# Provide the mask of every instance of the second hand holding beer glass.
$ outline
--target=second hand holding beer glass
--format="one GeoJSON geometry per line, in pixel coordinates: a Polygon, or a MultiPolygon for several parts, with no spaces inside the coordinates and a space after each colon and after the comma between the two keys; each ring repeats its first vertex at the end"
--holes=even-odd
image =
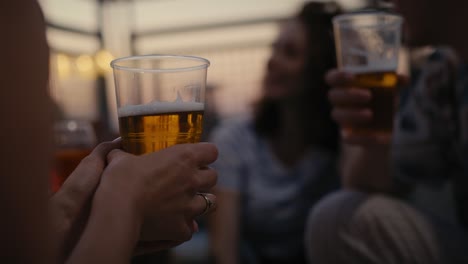
{"type": "MultiPolygon", "coordinates": [[[[140,155],[156,151],[178,144],[199,142],[201,138],[204,109],[207,69],[210,64],[208,60],[198,57],[162,55],[148,55],[146,56],[136,56],[117,59],[111,62],[114,73],[120,133],[124,150],[135,155],[140,155]]],[[[142,228],[140,239],[144,241],[152,241],[157,234],[153,234],[150,218],[146,220],[142,228]]]]}
{"type": "Polygon", "coordinates": [[[354,81],[347,86],[357,87],[370,90],[372,97],[371,101],[366,106],[370,108],[373,114],[371,122],[344,128],[354,133],[365,134],[381,134],[390,135],[393,129],[394,115],[396,104],[395,99],[397,91],[398,79],[397,72],[401,35],[402,18],[397,15],[389,14],[378,12],[372,12],[368,13],[361,13],[341,15],[333,19],[337,56],[337,60],[339,69],[354,74],[354,81]]]}
{"type": "Polygon", "coordinates": [[[151,55],[149,56],[138,56],[116,59],[111,64],[114,70],[120,133],[123,140],[123,146],[126,151],[138,155],[153,152],[177,144],[199,142],[201,137],[207,70],[210,62],[202,58],[186,56],[151,55]]]}

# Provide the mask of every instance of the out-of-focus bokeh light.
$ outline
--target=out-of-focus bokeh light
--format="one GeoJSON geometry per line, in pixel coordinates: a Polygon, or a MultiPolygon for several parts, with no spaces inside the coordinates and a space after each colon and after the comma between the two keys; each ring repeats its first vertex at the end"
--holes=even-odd
{"type": "Polygon", "coordinates": [[[103,74],[107,73],[111,71],[110,63],[113,59],[114,58],[112,54],[107,50],[102,49],[96,53],[94,59],[97,69],[99,72],[99,73],[103,74]]]}
{"type": "Polygon", "coordinates": [[[69,77],[71,73],[71,59],[67,55],[58,53],[56,56],[56,60],[58,77],[62,79],[65,79],[69,77]]]}
{"type": "Polygon", "coordinates": [[[94,77],[96,72],[95,71],[95,67],[93,59],[90,55],[81,55],[76,58],[75,63],[77,69],[80,75],[84,77],[94,77]]]}

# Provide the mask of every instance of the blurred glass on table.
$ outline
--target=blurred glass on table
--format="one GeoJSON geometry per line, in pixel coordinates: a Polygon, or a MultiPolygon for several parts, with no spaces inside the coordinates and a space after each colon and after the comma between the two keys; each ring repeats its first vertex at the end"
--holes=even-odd
{"type": "Polygon", "coordinates": [[[53,132],[56,147],[54,157],[54,161],[52,175],[52,191],[56,192],[67,178],[71,174],[81,161],[85,157],[90,154],[92,150],[95,146],[97,141],[94,129],[90,122],[74,120],[62,120],[55,123],[53,132]]]}
{"type": "Polygon", "coordinates": [[[396,105],[395,101],[397,92],[398,80],[397,72],[399,53],[400,49],[402,17],[397,15],[380,12],[369,12],[365,13],[346,14],[335,17],[333,21],[337,55],[338,69],[354,74],[354,81],[346,86],[354,87],[358,87],[371,90],[372,96],[372,100],[366,105],[373,111],[372,122],[345,128],[356,133],[371,134],[390,134],[393,128],[394,116],[396,105]]]}

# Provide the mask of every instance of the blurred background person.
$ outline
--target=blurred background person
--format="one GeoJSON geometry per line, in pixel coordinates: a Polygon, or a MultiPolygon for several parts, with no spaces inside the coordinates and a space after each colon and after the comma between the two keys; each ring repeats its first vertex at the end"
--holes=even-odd
{"type": "MultiPolygon", "coordinates": [[[[402,263],[468,263],[468,197],[467,140],[468,136],[466,115],[467,111],[468,72],[466,65],[468,58],[468,37],[454,29],[466,22],[468,13],[468,2],[460,0],[439,1],[433,0],[422,1],[418,0],[400,1],[394,0],[395,8],[405,17],[409,44],[412,48],[433,44],[436,48],[425,50],[423,58],[419,58],[413,69],[410,84],[401,90],[400,103],[392,138],[378,136],[374,134],[361,135],[350,132],[342,134],[345,147],[354,147],[354,154],[344,157],[346,166],[343,171],[343,189],[323,199],[313,210],[306,235],[311,263],[402,263]],[[447,188],[452,196],[443,202],[445,209],[455,208],[454,212],[446,209],[442,212],[434,210],[434,203],[420,202],[431,197],[444,197],[425,192],[425,188],[436,190],[447,188]]],[[[372,120],[372,112],[366,104],[372,100],[372,95],[365,89],[349,87],[355,76],[341,71],[332,71],[327,74],[327,82],[333,86],[328,96],[333,105],[333,117],[341,126],[363,124],[372,120]]]]}
{"type": "Polygon", "coordinates": [[[227,121],[213,132],[212,141],[218,146],[220,153],[219,159],[214,165],[220,175],[216,195],[223,205],[211,219],[211,232],[213,253],[217,263],[305,263],[303,247],[303,238],[305,219],[308,211],[319,198],[338,187],[337,163],[339,152],[339,145],[337,125],[330,119],[330,106],[326,97],[328,88],[324,81],[324,74],[336,64],[331,18],[341,11],[336,3],[325,3],[311,2],[304,5],[298,14],[284,23],[273,47],[263,84],[262,96],[255,106],[253,116],[227,121]]]}
{"type": "Polygon", "coordinates": [[[220,117],[216,100],[216,92],[219,88],[218,86],[211,84],[207,84],[206,88],[205,97],[205,109],[203,119],[203,129],[202,134],[201,141],[206,142],[210,137],[210,135],[215,127],[220,123],[220,117]]]}

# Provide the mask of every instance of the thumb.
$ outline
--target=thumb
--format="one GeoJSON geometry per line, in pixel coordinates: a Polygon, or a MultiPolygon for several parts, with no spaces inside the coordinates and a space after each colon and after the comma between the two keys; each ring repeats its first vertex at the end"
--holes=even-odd
{"type": "Polygon", "coordinates": [[[61,189],[63,191],[69,191],[69,189],[73,189],[73,193],[83,194],[83,192],[89,192],[91,189],[93,192],[98,183],[103,170],[106,164],[106,157],[109,152],[120,147],[121,146],[121,142],[120,138],[118,138],[111,142],[104,142],[98,145],[91,153],[91,154],[84,158],[73,172],[67,179],[61,189]]]}
{"type": "Polygon", "coordinates": [[[120,149],[112,149],[107,155],[107,163],[109,164],[113,162],[115,162],[125,157],[129,156],[133,156],[133,154],[128,153],[120,149]]]}

